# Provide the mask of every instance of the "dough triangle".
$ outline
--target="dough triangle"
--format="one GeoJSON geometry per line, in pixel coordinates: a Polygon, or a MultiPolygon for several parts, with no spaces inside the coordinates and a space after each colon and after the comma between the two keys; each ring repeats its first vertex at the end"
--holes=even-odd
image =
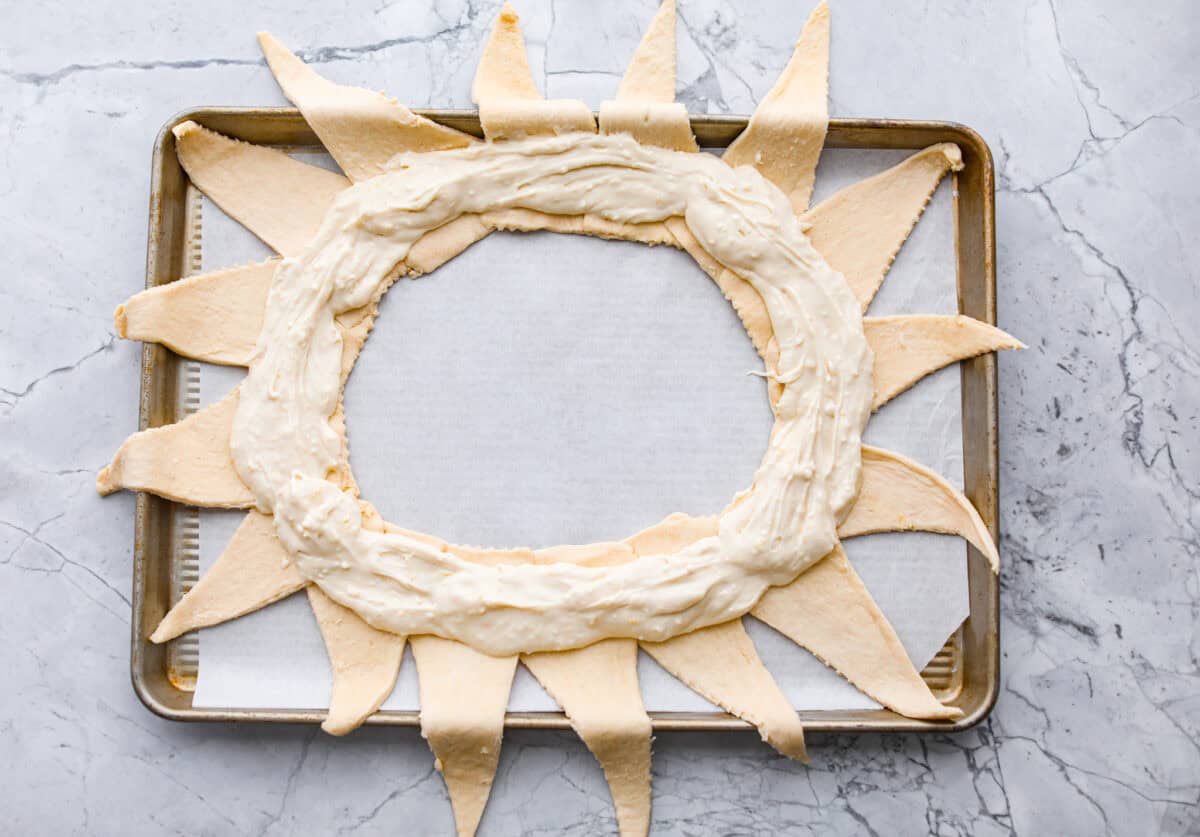
{"type": "Polygon", "coordinates": [[[620,834],[624,837],[648,834],[651,802],[650,783],[650,760],[651,722],[643,707],[637,676],[637,644],[635,640],[609,639],[584,648],[565,652],[551,652],[522,655],[522,662],[563,709],[574,728],[602,766],[614,801],[620,834]]]}
{"type": "Polygon", "coordinates": [[[509,3],[505,3],[499,14],[480,61],[472,86],[472,98],[478,104],[481,124],[488,140],[511,139],[542,134],[558,134],[576,131],[595,132],[596,128],[590,109],[582,102],[574,100],[544,100],[538,90],[530,70],[518,16],[509,3]]]}
{"type": "Polygon", "coordinates": [[[517,661],[516,656],[499,658],[482,654],[461,643],[430,636],[418,636],[410,639],[420,683],[420,717],[422,734],[430,745],[450,796],[459,837],[469,837],[476,832],[490,793],[500,753],[505,714],[517,661]]]}
{"type": "Polygon", "coordinates": [[[676,0],[664,0],[646,30],[633,56],[619,85],[616,98],[621,101],[632,101],[670,103],[675,102],[676,70],[676,0]]]}
{"type": "Polygon", "coordinates": [[[523,35],[519,25],[519,16],[507,1],[502,6],[484,49],[472,85],[472,100],[477,104],[490,99],[514,99],[537,100],[542,98],[534,80],[528,62],[523,35]]]}
{"type": "Polygon", "coordinates": [[[396,154],[407,151],[420,152],[463,147],[475,140],[470,136],[417,115],[395,100],[375,91],[335,83],[322,78],[269,33],[261,32],[258,36],[259,44],[271,70],[286,96],[298,107],[330,153],[352,181],[360,181],[382,173],[386,165],[396,154]]]}
{"type": "Polygon", "coordinates": [[[374,629],[350,610],[333,601],[314,584],[307,588],[310,603],[319,626],[330,661],[333,680],[328,715],[321,728],[332,735],[344,735],[361,725],[387,699],[394,687],[402,658],[405,637],[374,629]]]}
{"type": "Polygon", "coordinates": [[[959,535],[975,546],[988,560],[993,572],[998,572],[999,558],[991,534],[970,500],[933,471],[894,452],[862,445],[862,484],[856,502],[838,528],[838,535],[843,539],[859,535],[889,531],[925,531],[959,535]]]}
{"type": "Polygon", "coordinates": [[[248,508],[254,505],[254,498],[238,476],[229,449],[229,438],[239,395],[236,388],[222,400],[176,423],[134,433],[122,444],[111,462],[97,477],[97,490],[104,495],[123,489],[149,492],[175,501],[203,507],[248,508]]]}
{"type": "Polygon", "coordinates": [[[599,117],[599,126],[602,133],[629,133],[641,143],[690,152],[698,151],[685,106],[675,101],[676,65],[675,0],[664,0],[651,22],[620,83],[615,101],[602,102],[599,117]]]}
{"type": "Polygon", "coordinates": [[[789,198],[795,212],[802,213],[807,209],[813,188],[817,163],[824,143],[828,122],[829,14],[827,3],[821,2],[811,14],[796,45],[793,55],[775,85],[759,104],[742,134],[726,150],[722,158],[731,166],[752,165],[782,190],[789,198]]]}
{"type": "Polygon", "coordinates": [[[912,663],[895,632],[856,573],[840,546],[787,586],[768,589],[750,614],[763,621],[815,655],[870,697],[907,718],[952,719],[962,716],[960,710],[942,705],[933,695],[912,663]]]}
{"type": "Polygon", "coordinates": [[[350,183],[344,176],[296,160],[279,151],[228,138],[188,121],[175,127],[176,147],[180,162],[195,185],[226,212],[283,256],[297,256],[313,237],[333,199],[350,183]]]}
{"type": "Polygon", "coordinates": [[[248,366],[262,327],[267,295],[279,259],[272,259],[264,262],[192,276],[142,291],[117,307],[114,317],[117,334],[123,338],[160,343],[180,355],[206,362],[227,365],[248,366]]]}
{"type": "Polygon", "coordinates": [[[810,225],[808,235],[813,244],[831,266],[843,274],[865,311],[904,242],[911,232],[940,181],[948,171],[959,171],[962,167],[961,151],[954,144],[944,143],[920,151],[892,168],[842,189],[805,214],[802,220],[810,225]]]}
{"type": "Polygon", "coordinates": [[[865,334],[875,356],[873,372],[875,392],[873,409],[877,409],[927,375],[951,363],[999,350],[1024,348],[1022,343],[996,327],[963,315],[908,315],[864,319],[865,334]]]}
{"type": "Polygon", "coordinates": [[[308,583],[297,569],[277,537],[272,517],[251,509],[216,562],[195,585],[165,616],[150,637],[152,642],[162,643],[194,629],[218,624],[250,613],[296,592],[308,583]]]}
{"type": "Polygon", "coordinates": [[[808,761],[803,730],[797,714],[761,660],[741,620],[736,620],[697,630],[660,643],[642,642],[641,647],[669,672],[695,691],[732,714],[755,725],[764,740],[781,753],[804,762],[808,761]]]}

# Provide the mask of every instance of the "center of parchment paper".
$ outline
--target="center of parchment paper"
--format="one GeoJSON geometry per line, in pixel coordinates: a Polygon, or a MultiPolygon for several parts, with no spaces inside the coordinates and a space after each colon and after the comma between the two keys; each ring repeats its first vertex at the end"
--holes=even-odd
{"type": "Polygon", "coordinates": [[[675,511],[713,515],[752,480],[773,421],[762,380],[746,373],[763,367],[735,314],[718,289],[687,255],[669,248],[566,235],[495,233],[428,277],[399,281],[383,299],[377,324],[346,386],[345,400],[352,467],[361,490],[390,522],[459,543],[489,546],[544,546],[621,539],[675,511]]]}

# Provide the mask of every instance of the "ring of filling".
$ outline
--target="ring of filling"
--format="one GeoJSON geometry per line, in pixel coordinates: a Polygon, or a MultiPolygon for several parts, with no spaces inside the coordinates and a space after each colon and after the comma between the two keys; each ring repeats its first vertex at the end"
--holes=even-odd
{"type": "Polygon", "coordinates": [[[835,547],[837,524],[859,491],[861,433],[871,412],[873,359],[863,331],[860,307],[846,282],[812,247],[783,193],[749,166],[732,169],[715,157],[639,145],[626,135],[571,134],[399,156],[387,172],[352,186],[338,197],[304,254],[282,261],[272,281],[262,333],[239,399],[231,440],[234,463],[262,510],[273,513],[277,532],[301,573],[373,626],[399,634],[430,634],[460,641],[493,655],[569,649],[613,637],[658,641],[746,614],[768,587],[787,583],[835,547]],[[593,214],[615,222],[649,223],[680,215],[706,252],[752,285],[764,300],[780,349],[776,378],[783,386],[766,452],[749,486],[720,515],[717,532],[671,554],[653,554],[608,567],[570,563],[487,565],[462,559],[422,539],[365,527],[358,498],[329,479],[337,472],[344,431],[331,421],[339,401],[342,342],[334,316],[376,300],[418,237],[462,215],[509,208],[565,215],[593,214]]]}

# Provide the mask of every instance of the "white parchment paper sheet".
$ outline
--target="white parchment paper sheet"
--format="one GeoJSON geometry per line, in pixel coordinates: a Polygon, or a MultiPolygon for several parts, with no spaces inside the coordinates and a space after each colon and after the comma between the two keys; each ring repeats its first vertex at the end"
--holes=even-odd
{"type": "MultiPolygon", "coordinates": [[[[346,389],[346,406],[352,465],[361,489],[388,520],[453,542],[491,546],[534,546],[620,539],[677,511],[713,514],[752,479],[772,422],[762,380],[746,373],[763,368],[729,304],[688,256],[671,248],[540,233],[492,235],[429,277],[397,282],[381,305],[380,317],[346,389]]],[[[331,677],[321,637],[302,594],[201,634],[196,707],[311,708],[327,706],[331,677]]],[[[922,533],[855,538],[845,545],[851,560],[921,668],[968,614],[965,548],[959,539],[922,533]]],[[[894,400],[873,418],[865,439],[923,462],[962,486],[960,372],[951,366],[894,400]]],[[[944,182],[891,271],[869,314],[956,312],[950,182],[944,182]]],[[[747,626],[772,674],[798,709],[871,708],[877,706],[804,650],[750,618],[747,626]]],[[[205,270],[260,260],[271,253],[207,200],[203,209],[205,270]]],[[[822,159],[815,200],[903,159],[905,152],[827,150],[822,159]]],[[[640,677],[648,710],[702,711],[714,708],[641,655],[640,677]]],[[[201,526],[201,570],[211,567],[241,519],[241,512],[204,511],[201,526]]],[[[513,711],[557,709],[528,673],[519,668],[509,705],[513,711]]],[[[415,667],[407,653],[399,681],[385,708],[414,710],[419,705],[415,667]]],[[[243,370],[204,366],[202,400],[214,402],[235,385],[243,370]]],[[[328,166],[328,158],[303,157],[328,166]]]]}

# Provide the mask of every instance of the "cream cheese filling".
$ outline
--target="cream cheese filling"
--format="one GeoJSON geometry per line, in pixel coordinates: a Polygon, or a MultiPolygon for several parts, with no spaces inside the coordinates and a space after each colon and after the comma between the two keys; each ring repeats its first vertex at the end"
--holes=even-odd
{"type": "Polygon", "coordinates": [[[273,279],[262,332],[239,399],[231,440],[234,463],[263,511],[273,512],[277,533],[302,574],[375,627],[401,634],[430,634],[461,641],[492,655],[576,648],[613,636],[658,641],[743,615],[769,587],[788,583],[837,544],[836,527],[858,493],[861,437],[873,400],[872,363],[858,302],[845,281],[813,248],[783,193],[749,166],[732,169],[716,157],[640,145],[626,135],[573,134],[398,156],[388,171],[341,192],[313,240],[300,256],[282,261],[273,279]],[[619,223],[649,223],[680,215],[709,255],[752,284],[764,300],[780,350],[777,378],[783,386],[766,452],[750,487],[738,495],[720,517],[718,533],[672,554],[646,555],[619,565],[596,567],[567,563],[488,566],[468,561],[413,538],[364,528],[358,499],[327,479],[337,471],[342,440],[331,421],[340,394],[342,342],[334,317],[377,299],[417,238],[463,214],[518,207],[558,215],[594,214],[619,223]]]}

